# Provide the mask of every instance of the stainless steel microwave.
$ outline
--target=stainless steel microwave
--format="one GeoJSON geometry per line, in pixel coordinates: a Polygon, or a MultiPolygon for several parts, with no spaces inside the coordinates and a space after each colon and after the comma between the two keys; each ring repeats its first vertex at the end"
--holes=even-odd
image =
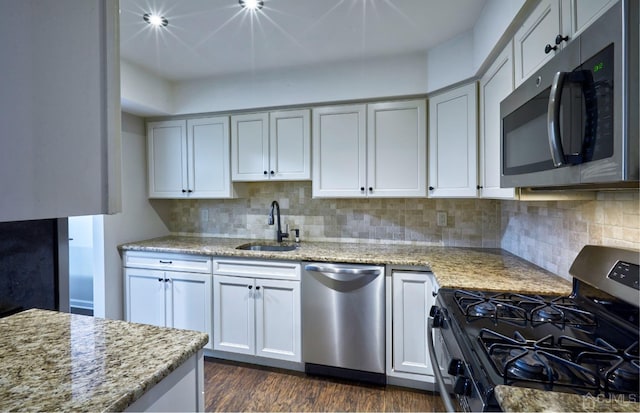
{"type": "Polygon", "coordinates": [[[551,188],[558,187],[637,187],[639,179],[639,128],[638,15],[638,0],[621,0],[604,14],[501,102],[500,108],[501,124],[501,187],[551,188]]]}

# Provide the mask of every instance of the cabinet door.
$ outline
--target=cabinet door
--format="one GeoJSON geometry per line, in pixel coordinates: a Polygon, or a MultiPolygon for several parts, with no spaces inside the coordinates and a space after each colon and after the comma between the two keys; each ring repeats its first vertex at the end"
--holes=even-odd
{"type": "Polygon", "coordinates": [[[0,222],[46,219],[73,216],[112,214],[121,211],[121,119],[119,29],[119,2],[115,0],[58,0],[48,4],[37,1],[0,1],[0,50],[3,57],[0,61],[0,123],[2,130],[0,157],[0,222]]]}
{"type": "Polygon", "coordinates": [[[301,320],[300,297],[300,281],[289,281],[257,279],[255,295],[256,315],[256,355],[270,358],[301,362],[301,320]]]}
{"type": "Polygon", "coordinates": [[[569,34],[570,40],[578,35],[596,20],[613,5],[619,0],[563,0],[562,5],[563,28],[565,32],[569,34]]]}
{"type": "Polygon", "coordinates": [[[393,347],[393,367],[395,371],[428,375],[433,375],[432,368],[428,352],[426,332],[427,324],[427,319],[433,300],[434,285],[430,274],[417,272],[403,272],[397,271],[392,274],[393,303],[393,331],[392,335],[393,347]]]}
{"type": "Polygon", "coordinates": [[[231,151],[232,155],[231,164],[233,181],[258,181],[268,179],[270,175],[274,175],[276,171],[272,171],[269,166],[269,118],[268,113],[259,113],[255,114],[237,115],[231,117],[231,151]]]}
{"type": "Polygon", "coordinates": [[[188,157],[189,161],[188,178],[190,196],[200,198],[228,198],[232,196],[232,190],[230,172],[230,151],[229,120],[227,116],[202,119],[187,120],[188,136],[188,157]]]}
{"type": "Polygon", "coordinates": [[[426,108],[424,99],[415,101],[377,103],[368,105],[367,150],[367,180],[366,191],[368,196],[381,197],[426,197],[426,108]]]}
{"type": "Polygon", "coordinates": [[[365,196],[366,180],[366,105],[350,105],[346,106],[323,107],[313,109],[313,169],[312,192],[313,197],[360,197],[365,196]]]}
{"type": "Polygon", "coordinates": [[[255,321],[254,310],[254,280],[249,278],[234,277],[214,275],[213,280],[213,289],[214,323],[213,327],[214,349],[244,354],[255,354],[255,321]]]}
{"type": "Polygon", "coordinates": [[[166,326],[165,295],[166,284],[163,271],[143,269],[134,269],[126,268],[125,273],[126,319],[131,322],[155,325],[163,327],[166,326]]]}
{"type": "Polygon", "coordinates": [[[429,196],[449,198],[477,196],[477,89],[475,82],[432,97],[429,101],[429,196]]]}
{"type": "Polygon", "coordinates": [[[480,196],[484,198],[497,198],[512,199],[516,197],[514,188],[500,188],[501,166],[501,133],[500,102],[514,89],[513,59],[512,46],[510,42],[505,49],[497,58],[480,81],[480,196]]]}
{"type": "Polygon", "coordinates": [[[288,111],[270,112],[270,131],[269,137],[270,145],[270,171],[275,171],[269,178],[273,180],[311,180],[310,121],[310,110],[297,110],[295,111],[288,111]]]}
{"type": "Polygon", "coordinates": [[[165,276],[167,280],[167,293],[166,298],[168,318],[167,325],[169,327],[199,331],[209,334],[209,341],[204,348],[213,349],[211,296],[212,292],[211,275],[207,274],[197,274],[181,272],[166,272],[165,276]]]}
{"type": "Polygon", "coordinates": [[[184,197],[188,192],[187,171],[187,155],[186,122],[182,120],[152,122],[147,124],[148,168],[149,198],[177,198],[184,197]]]}
{"type": "Polygon", "coordinates": [[[534,10],[527,18],[514,37],[515,82],[517,87],[534,72],[555,55],[556,51],[545,52],[545,45],[555,46],[555,39],[558,34],[561,34],[560,17],[560,8],[561,2],[556,0],[542,0],[534,10]]]}

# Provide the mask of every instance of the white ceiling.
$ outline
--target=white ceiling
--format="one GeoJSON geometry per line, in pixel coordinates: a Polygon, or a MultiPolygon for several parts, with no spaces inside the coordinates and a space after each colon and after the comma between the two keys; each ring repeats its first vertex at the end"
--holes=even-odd
{"type": "Polygon", "coordinates": [[[487,0],[264,0],[264,8],[256,13],[248,12],[240,7],[237,0],[120,0],[121,18],[121,55],[124,60],[137,64],[166,79],[176,81],[235,73],[256,71],[424,51],[471,29],[487,0]],[[167,28],[153,29],[143,21],[142,14],[151,12],[159,13],[169,20],[167,28]]]}

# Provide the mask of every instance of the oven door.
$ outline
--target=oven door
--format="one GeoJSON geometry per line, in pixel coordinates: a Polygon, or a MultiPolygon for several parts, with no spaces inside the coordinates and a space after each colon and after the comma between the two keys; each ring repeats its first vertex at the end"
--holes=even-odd
{"type": "Polygon", "coordinates": [[[473,378],[473,369],[469,367],[460,346],[455,337],[452,321],[449,317],[447,310],[439,303],[431,308],[427,332],[428,349],[437,385],[446,410],[450,412],[459,411],[485,411],[486,404],[478,387],[473,378]],[[455,396],[455,401],[451,396],[452,392],[455,396]]]}

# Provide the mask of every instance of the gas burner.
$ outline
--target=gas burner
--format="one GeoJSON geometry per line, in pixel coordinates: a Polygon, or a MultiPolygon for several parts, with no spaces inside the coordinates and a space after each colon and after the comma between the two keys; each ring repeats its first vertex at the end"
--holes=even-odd
{"type": "Polygon", "coordinates": [[[550,305],[539,309],[534,312],[532,316],[532,321],[549,322],[557,323],[563,319],[564,313],[556,307],[550,305]]]}
{"type": "Polygon", "coordinates": [[[640,387],[640,365],[637,359],[632,361],[626,361],[621,363],[616,367],[614,367],[610,373],[604,372],[604,379],[606,382],[609,389],[620,390],[628,392],[638,391],[640,387]]]}
{"type": "Polygon", "coordinates": [[[524,310],[514,305],[511,299],[511,294],[501,293],[491,295],[480,292],[472,292],[461,290],[456,290],[454,294],[455,300],[460,309],[465,315],[471,319],[490,318],[496,320],[501,320],[522,325],[527,322],[527,317],[524,310]]]}
{"type": "Polygon", "coordinates": [[[513,300],[518,302],[516,305],[522,308],[526,311],[529,318],[534,326],[546,323],[550,323],[555,324],[561,327],[567,325],[587,330],[597,326],[596,317],[594,314],[588,311],[581,310],[576,303],[571,297],[560,297],[553,299],[548,299],[538,296],[529,296],[518,294],[513,294],[513,300]]]}
{"type": "Polygon", "coordinates": [[[519,378],[543,380],[547,377],[545,363],[541,361],[538,355],[531,351],[523,349],[513,349],[508,352],[512,359],[506,363],[511,367],[507,367],[507,371],[515,378],[519,378]]]}
{"type": "Polygon", "coordinates": [[[469,315],[483,317],[491,317],[496,315],[497,309],[496,305],[492,303],[487,301],[488,302],[483,302],[479,304],[474,305],[470,308],[469,315]]]}

